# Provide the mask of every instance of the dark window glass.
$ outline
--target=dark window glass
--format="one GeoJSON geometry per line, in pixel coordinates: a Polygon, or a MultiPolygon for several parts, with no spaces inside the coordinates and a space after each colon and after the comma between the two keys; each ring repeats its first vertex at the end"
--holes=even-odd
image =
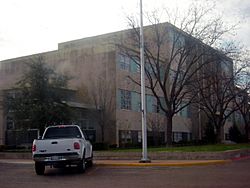
{"type": "Polygon", "coordinates": [[[48,139],[61,138],[81,138],[81,134],[78,128],[76,127],[50,127],[52,128],[48,128],[45,134],[44,139],[48,139]]]}

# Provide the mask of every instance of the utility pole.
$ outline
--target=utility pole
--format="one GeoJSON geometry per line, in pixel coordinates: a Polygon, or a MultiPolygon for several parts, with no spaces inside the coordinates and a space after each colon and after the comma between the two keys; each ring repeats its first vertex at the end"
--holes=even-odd
{"type": "Polygon", "coordinates": [[[140,161],[142,163],[146,163],[150,162],[150,161],[147,156],[147,133],[146,114],[146,109],[145,90],[145,74],[144,51],[144,43],[143,24],[143,17],[142,4],[142,0],[140,0],[140,55],[141,73],[141,104],[142,122],[142,157],[140,161]]]}

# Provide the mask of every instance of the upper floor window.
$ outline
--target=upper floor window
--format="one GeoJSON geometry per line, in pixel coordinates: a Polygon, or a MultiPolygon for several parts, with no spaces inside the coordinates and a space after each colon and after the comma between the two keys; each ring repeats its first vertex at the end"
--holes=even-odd
{"type": "Polygon", "coordinates": [[[176,49],[174,50],[177,50],[183,48],[185,45],[185,38],[183,34],[172,29],[170,29],[169,32],[169,41],[172,42],[172,47],[176,49]]]}
{"type": "Polygon", "coordinates": [[[136,91],[131,91],[120,89],[119,89],[117,93],[117,108],[120,109],[125,109],[134,111],[139,112],[141,107],[140,104],[140,93],[134,92],[136,91]]]}
{"type": "Polygon", "coordinates": [[[182,108],[177,114],[182,117],[186,118],[190,117],[190,109],[188,107],[187,105],[186,107],[187,103],[185,102],[183,102],[181,103],[179,108],[182,108]]]}
{"type": "Polygon", "coordinates": [[[138,59],[135,57],[129,57],[125,55],[119,54],[118,57],[118,65],[120,70],[125,70],[129,72],[136,73],[140,73],[140,63],[139,59],[138,59]]]}
{"type": "Polygon", "coordinates": [[[118,58],[119,63],[119,67],[121,70],[125,70],[130,71],[130,62],[128,57],[127,59],[127,57],[123,55],[119,55],[119,60],[118,58]]]}
{"type": "Polygon", "coordinates": [[[131,91],[124,90],[120,90],[121,92],[121,109],[126,109],[131,110],[131,91]]]}

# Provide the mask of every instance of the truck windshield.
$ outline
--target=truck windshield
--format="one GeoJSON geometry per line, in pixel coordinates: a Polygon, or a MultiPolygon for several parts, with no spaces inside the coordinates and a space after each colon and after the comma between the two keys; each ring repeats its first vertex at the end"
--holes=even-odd
{"type": "Polygon", "coordinates": [[[44,136],[44,139],[48,139],[61,138],[81,138],[81,134],[78,128],[73,126],[71,127],[54,127],[48,128],[44,136]]]}

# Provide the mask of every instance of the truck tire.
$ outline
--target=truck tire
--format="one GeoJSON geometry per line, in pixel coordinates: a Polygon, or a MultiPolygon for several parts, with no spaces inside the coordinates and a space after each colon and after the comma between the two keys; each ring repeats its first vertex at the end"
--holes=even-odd
{"type": "Polygon", "coordinates": [[[35,162],[35,170],[37,175],[44,175],[45,167],[45,165],[41,163],[37,162],[35,162]]]}
{"type": "Polygon", "coordinates": [[[93,153],[92,151],[91,157],[88,159],[87,164],[88,167],[92,167],[93,165],[93,153]]]}
{"type": "Polygon", "coordinates": [[[79,163],[77,167],[78,167],[78,171],[81,173],[84,173],[86,169],[86,165],[85,158],[83,158],[80,163],[79,163]]]}
{"type": "Polygon", "coordinates": [[[83,153],[83,157],[79,164],[77,166],[78,170],[80,173],[84,173],[86,169],[86,165],[85,156],[85,150],[83,153]]]}

